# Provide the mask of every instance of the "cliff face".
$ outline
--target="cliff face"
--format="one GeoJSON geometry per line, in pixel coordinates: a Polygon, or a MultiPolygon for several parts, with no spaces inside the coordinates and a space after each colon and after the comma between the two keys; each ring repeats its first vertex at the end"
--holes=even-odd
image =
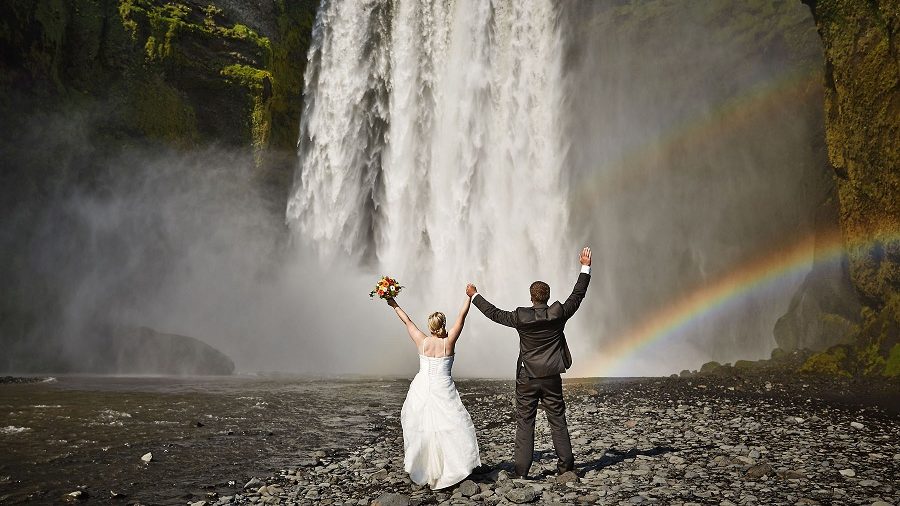
{"type": "Polygon", "coordinates": [[[301,107],[302,79],[316,5],[314,0],[294,1],[278,0],[264,6],[231,1],[95,0],[12,0],[0,6],[0,88],[5,92],[0,107],[6,119],[33,115],[35,110],[92,109],[103,118],[93,135],[111,143],[154,141],[185,148],[210,143],[236,147],[251,146],[267,181],[283,185],[290,176],[301,107]]]}
{"type": "Polygon", "coordinates": [[[841,233],[847,253],[849,277],[863,304],[860,320],[850,345],[838,347],[814,357],[807,365],[806,370],[823,369],[852,373],[900,375],[900,222],[900,71],[900,0],[876,0],[865,2],[850,0],[804,0],[811,8],[825,50],[825,138],[837,188],[841,233]]]}

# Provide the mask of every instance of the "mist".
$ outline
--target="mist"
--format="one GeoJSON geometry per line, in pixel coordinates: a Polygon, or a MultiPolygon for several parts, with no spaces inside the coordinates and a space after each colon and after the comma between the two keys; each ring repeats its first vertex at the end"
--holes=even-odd
{"type": "MultiPolygon", "coordinates": [[[[595,246],[594,280],[583,320],[589,321],[588,338],[576,341],[581,355],[600,356],[632,329],[690,294],[754,259],[770,256],[812,232],[814,210],[828,197],[829,185],[824,154],[821,111],[821,53],[809,9],[799,3],[780,3],[768,12],[737,4],[663,2],[642,12],[637,6],[584,2],[564,7],[564,22],[573,28],[567,59],[569,165],[571,185],[580,189],[570,198],[573,237],[595,246]]],[[[695,315],[686,331],[673,334],[634,355],[616,358],[612,370],[578,370],[583,374],[662,374],[697,368],[701,362],[767,358],[775,344],[771,331],[802,277],[790,275],[747,295],[727,310],[695,315]]]]}
{"type": "MultiPolygon", "coordinates": [[[[29,166],[46,164],[64,176],[35,196],[23,184],[5,186],[4,199],[19,200],[15,213],[3,217],[4,279],[15,313],[33,315],[17,328],[15,318],[5,318],[4,341],[8,347],[3,368],[12,372],[72,370],[72,364],[89,362],[103,343],[96,335],[98,326],[150,327],[156,331],[197,337],[234,359],[238,372],[281,371],[320,375],[372,372],[360,366],[369,339],[359,339],[363,333],[379,336],[375,306],[366,296],[371,279],[363,280],[349,264],[331,269],[304,253],[304,245],[290,243],[276,196],[266,194],[250,152],[213,146],[189,152],[156,146],[132,146],[111,152],[97,147],[92,136],[103,114],[88,112],[75,115],[35,115],[23,125],[14,143],[4,145],[5,160],[29,166]],[[336,304],[349,293],[360,295],[357,305],[336,304]]],[[[390,362],[390,348],[381,354],[390,362]]]]}
{"type": "MultiPolygon", "coordinates": [[[[327,210],[303,218],[321,220],[304,228],[285,224],[284,187],[273,194],[261,185],[251,152],[218,146],[187,150],[150,145],[128,145],[107,151],[94,133],[103,113],[70,111],[29,118],[5,144],[3,160],[55,174],[46,189],[18,196],[20,181],[5,180],[4,198],[16,212],[4,217],[0,243],[10,259],[3,278],[16,311],[32,314],[29,325],[5,329],[10,351],[5,369],[28,371],[38,348],[50,348],[76,362],[97,348],[91,330],[99,321],[197,337],[233,358],[239,372],[286,372],[313,375],[411,375],[417,366],[409,337],[389,307],[366,296],[381,274],[397,275],[407,288],[397,300],[422,327],[429,312],[442,310],[452,322],[464,299],[464,284],[472,280],[493,303],[507,309],[528,304],[527,285],[536,278],[550,282],[552,299],[565,299],[578,272],[577,253],[584,244],[594,248],[593,280],[583,307],[566,329],[577,375],[664,375],[711,360],[728,361],[766,357],[775,345],[771,330],[801,280],[790,277],[749,295],[727,310],[698,316],[687,331],[673,334],[640,354],[618,358],[614,369],[596,370],[589,365],[637,325],[689,294],[753,259],[773,253],[812,231],[812,219],[827,187],[821,136],[820,61],[809,56],[818,45],[809,11],[801,4],[777,7],[784,24],[749,35],[726,20],[739,13],[760,24],[772,13],[742,12],[741,7],[667,6],[640,23],[622,6],[593,2],[562,2],[551,24],[559,35],[540,33],[559,54],[551,89],[529,88],[528,82],[508,84],[509,103],[528,108],[519,93],[531,89],[537,99],[557,92],[551,104],[528,118],[530,143],[483,134],[468,152],[449,141],[446,132],[470,133],[448,120],[434,129],[442,140],[433,153],[473,163],[470,167],[446,166],[442,178],[464,168],[464,192],[450,179],[431,180],[395,195],[400,206],[389,209],[383,178],[400,163],[414,174],[423,155],[402,161],[396,145],[373,165],[358,207],[337,221],[327,210]],[[452,216],[456,208],[436,206],[417,218],[402,206],[441,190],[485,203],[464,206],[464,218],[452,228],[435,227],[434,216],[452,216]],[[511,247],[505,238],[550,215],[551,245],[532,233],[524,247],[511,247]],[[527,160],[543,160],[534,188],[513,184],[498,170],[530,170],[527,160]],[[532,198],[547,174],[560,178],[549,202],[532,198]],[[396,235],[367,213],[383,213],[411,235],[396,235]],[[349,241],[347,220],[366,233],[349,241]],[[543,158],[542,145],[558,142],[551,157],[543,158]]],[[[494,325],[473,308],[458,350],[456,372],[462,376],[508,377],[514,370],[517,345],[514,331],[494,325]]],[[[524,120],[509,113],[513,126],[479,123],[472,132],[512,132],[524,120]]]]}

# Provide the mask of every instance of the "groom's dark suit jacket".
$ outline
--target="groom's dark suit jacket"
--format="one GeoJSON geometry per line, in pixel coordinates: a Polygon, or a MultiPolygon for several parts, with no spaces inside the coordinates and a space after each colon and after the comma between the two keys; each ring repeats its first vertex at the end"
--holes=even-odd
{"type": "Polygon", "coordinates": [[[472,301],[479,310],[493,321],[516,329],[520,337],[520,348],[519,363],[525,370],[529,377],[537,378],[561,374],[573,363],[564,333],[565,324],[576,312],[585,296],[590,280],[590,274],[580,273],[572,293],[564,303],[556,301],[551,305],[537,304],[532,307],[520,307],[513,311],[500,310],[479,294],[472,301]]]}

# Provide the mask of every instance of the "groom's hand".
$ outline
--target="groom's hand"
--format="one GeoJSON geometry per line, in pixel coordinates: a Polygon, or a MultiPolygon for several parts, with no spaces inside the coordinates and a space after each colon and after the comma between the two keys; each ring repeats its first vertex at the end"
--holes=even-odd
{"type": "Polygon", "coordinates": [[[589,247],[585,247],[582,251],[580,257],[580,261],[581,265],[586,266],[591,266],[591,250],[589,247]]]}
{"type": "Polygon", "coordinates": [[[472,297],[476,292],[477,294],[477,289],[475,285],[470,283],[466,285],[466,292],[467,296],[472,297]]]}

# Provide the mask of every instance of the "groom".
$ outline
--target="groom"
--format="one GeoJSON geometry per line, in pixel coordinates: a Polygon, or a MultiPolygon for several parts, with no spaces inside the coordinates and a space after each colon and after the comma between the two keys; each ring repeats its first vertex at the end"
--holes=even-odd
{"type": "Polygon", "coordinates": [[[573,316],[585,296],[590,280],[591,250],[586,246],[580,254],[581,271],[572,293],[564,303],[556,302],[548,306],[550,286],[541,281],[535,281],[530,288],[532,307],[520,307],[513,311],[504,311],[497,308],[480,295],[473,284],[468,284],[466,290],[474,305],[486,316],[499,324],[515,328],[519,333],[520,345],[516,378],[516,409],[517,427],[515,443],[515,473],[521,477],[526,477],[532,462],[534,447],[534,431],[536,412],[539,401],[543,402],[551,432],[554,446],[558,458],[557,467],[560,474],[574,469],[574,459],[565,414],[565,408],[560,374],[572,365],[572,361],[563,330],[567,320],[573,316]]]}

